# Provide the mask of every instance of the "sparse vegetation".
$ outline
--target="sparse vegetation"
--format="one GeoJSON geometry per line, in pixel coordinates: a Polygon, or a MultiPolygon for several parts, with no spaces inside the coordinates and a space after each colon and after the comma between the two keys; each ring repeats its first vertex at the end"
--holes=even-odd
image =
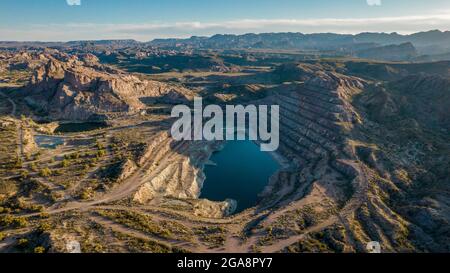
{"type": "Polygon", "coordinates": [[[36,253],[41,254],[46,252],[46,249],[44,247],[40,246],[39,247],[35,247],[34,249],[34,253],[36,253]]]}
{"type": "Polygon", "coordinates": [[[226,240],[226,235],[227,231],[224,227],[220,226],[203,226],[205,227],[197,228],[195,230],[195,234],[200,237],[200,239],[211,247],[217,248],[223,246],[226,240]]]}
{"type": "MultiPolygon", "coordinates": [[[[237,247],[256,253],[270,251],[293,252],[364,252],[367,241],[378,240],[391,252],[433,252],[449,249],[446,216],[449,169],[449,62],[427,63],[358,60],[349,55],[360,54],[359,46],[370,47],[372,43],[339,45],[339,50],[314,49],[303,51],[303,42],[319,39],[327,34],[295,40],[291,34],[215,36],[213,48],[208,48],[209,38],[194,38],[188,46],[181,39],[167,49],[124,41],[87,42],[76,46],[65,44],[41,51],[40,46],[21,47],[20,53],[12,44],[0,52],[0,241],[18,252],[44,253],[50,250],[65,252],[65,241],[75,239],[80,242],[83,252],[151,252],[166,253],[187,251],[171,246],[176,243],[190,250],[207,249],[230,251],[237,247]],[[223,203],[211,202],[202,207],[198,195],[201,171],[216,143],[173,141],[168,133],[173,122],[169,112],[176,103],[190,104],[194,96],[202,96],[206,104],[243,104],[254,102],[280,106],[280,146],[275,157],[283,159],[283,166],[270,180],[269,186],[259,195],[257,207],[235,215],[221,217],[223,203]],[[77,71],[77,78],[63,77],[69,70],[77,71]],[[289,246],[293,235],[301,239],[289,246]],[[62,86],[66,92],[54,93],[62,86]],[[228,48],[215,48],[222,43],[228,48]]],[[[376,53],[386,57],[388,49],[413,49],[408,45],[377,48],[376,53]]]]}
{"type": "Polygon", "coordinates": [[[53,173],[52,170],[51,170],[47,167],[45,168],[40,170],[39,173],[40,176],[46,178],[50,177],[53,173]]]}
{"type": "Polygon", "coordinates": [[[177,237],[173,232],[172,226],[167,225],[163,226],[159,225],[158,222],[154,222],[150,216],[130,211],[97,211],[100,215],[104,217],[109,218],[119,223],[124,225],[141,231],[146,232],[155,236],[165,238],[172,239],[177,237]]]}

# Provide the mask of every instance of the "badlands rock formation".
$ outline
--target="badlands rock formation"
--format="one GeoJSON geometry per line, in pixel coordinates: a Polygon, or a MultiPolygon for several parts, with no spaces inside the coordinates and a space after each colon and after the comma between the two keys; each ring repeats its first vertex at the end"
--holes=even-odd
{"type": "MultiPolygon", "coordinates": [[[[207,164],[212,152],[220,148],[221,143],[174,141],[168,133],[172,122],[164,113],[139,115],[149,103],[163,99],[174,102],[190,99],[193,93],[177,85],[143,80],[100,63],[88,50],[72,55],[51,50],[39,53],[14,54],[2,53],[0,61],[8,71],[15,62],[39,66],[25,90],[16,87],[5,91],[17,105],[17,115],[29,115],[25,100],[36,115],[41,114],[56,123],[27,125],[25,119],[16,119],[2,131],[9,144],[3,144],[4,155],[23,155],[22,169],[2,168],[3,176],[14,190],[2,206],[11,209],[12,215],[29,218],[30,230],[18,229],[0,244],[0,251],[5,251],[5,246],[15,248],[16,238],[27,238],[33,243],[48,235],[46,247],[48,251],[66,251],[55,248],[60,240],[79,240],[88,251],[168,252],[164,244],[195,252],[364,252],[369,241],[380,241],[384,252],[449,252],[449,167],[449,98],[448,63],[421,64],[315,61],[282,65],[274,70],[265,67],[254,74],[205,77],[198,82],[191,77],[194,89],[208,97],[217,96],[219,102],[275,104],[280,105],[280,148],[274,156],[284,162],[260,196],[257,206],[232,215],[237,204],[233,201],[213,202],[199,199],[204,179],[203,166],[207,164]],[[26,153],[34,151],[33,132],[53,133],[59,119],[87,120],[101,117],[110,118],[120,115],[111,126],[94,131],[66,135],[66,144],[54,150],[42,149],[30,158],[26,153]],[[50,177],[35,172],[33,164],[42,169],[48,166],[54,174],[50,177]],[[40,228],[49,223],[53,224],[47,233],[42,233],[40,228]],[[27,172],[32,180],[22,180],[27,172]],[[43,219],[40,205],[48,216],[43,219]],[[416,75],[417,70],[427,74],[416,75]],[[21,132],[19,124],[26,125],[21,132]]],[[[187,77],[179,81],[157,76],[159,80],[188,83],[187,77]]],[[[11,157],[10,162],[19,168],[21,160],[11,157]]]]}
{"type": "Polygon", "coordinates": [[[98,65],[95,56],[87,55],[81,60],[74,56],[63,62],[52,58],[46,64],[35,71],[27,88],[27,101],[29,105],[41,112],[47,112],[50,117],[54,119],[79,120],[87,120],[100,115],[108,116],[109,113],[120,113],[133,114],[145,109],[146,105],[141,100],[147,98],[156,98],[169,95],[174,102],[182,102],[192,98],[192,93],[188,90],[181,87],[153,81],[143,81],[134,76],[114,71],[108,72],[108,68],[98,65]]]}
{"type": "MultiPolygon", "coordinates": [[[[443,165],[432,158],[424,158],[425,150],[418,148],[425,139],[430,146],[422,149],[444,148],[437,138],[432,142],[423,128],[445,128],[443,107],[448,104],[448,86],[443,78],[433,77],[413,76],[391,84],[388,90],[374,92],[365,80],[325,70],[316,71],[313,65],[294,66],[303,83],[295,83],[271,96],[270,102],[280,105],[281,117],[281,144],[279,152],[292,161],[292,166],[279,172],[265,191],[261,208],[280,207],[259,224],[277,230],[281,241],[274,244],[266,242],[267,238],[278,238],[274,234],[259,240],[269,251],[285,245],[285,251],[364,251],[366,243],[372,240],[381,242],[385,251],[412,251],[417,248],[438,251],[445,250],[437,243],[445,238],[442,231],[430,235],[422,221],[429,223],[448,220],[448,213],[444,207],[436,214],[422,212],[420,219],[417,211],[405,203],[410,197],[409,192],[415,190],[408,176],[426,176],[429,181],[436,181],[438,176],[445,180],[443,165]],[[309,234],[297,243],[293,240],[282,240],[286,234],[299,234],[309,234]],[[313,245],[318,242],[322,243],[320,250],[313,245]],[[399,132],[399,127],[409,131],[404,134],[399,132]],[[413,147],[394,148],[401,144],[413,147]],[[389,131],[379,131],[387,127],[389,131]],[[421,115],[418,109],[425,110],[421,115]],[[432,103],[429,108],[425,103],[432,103]],[[424,173],[422,168],[430,171],[424,173]]],[[[445,187],[445,183],[434,185],[438,188],[445,187]]]]}
{"type": "MultiPolygon", "coordinates": [[[[362,122],[362,118],[350,103],[350,98],[358,94],[367,83],[361,79],[324,71],[315,72],[303,73],[305,82],[291,86],[290,90],[278,93],[271,98],[272,102],[281,106],[281,146],[279,151],[292,162],[292,166],[279,172],[265,191],[265,198],[262,207],[280,207],[281,209],[261,222],[263,226],[277,227],[281,234],[293,234],[316,225],[321,226],[330,234],[325,246],[334,251],[364,251],[367,238],[376,238],[389,249],[408,248],[408,244],[397,240],[403,233],[406,222],[393,211],[382,199],[379,192],[388,190],[388,184],[381,186],[375,178],[374,174],[361,158],[361,153],[356,140],[359,136],[357,132],[362,122]],[[294,223],[299,221],[306,224],[296,228],[294,223]],[[313,216],[314,220],[306,220],[303,215],[313,216]],[[280,219],[284,219],[284,224],[279,226],[280,219]],[[372,217],[372,221],[367,221],[368,217],[372,217]],[[342,235],[341,230],[347,230],[342,235]]],[[[296,244],[292,241],[293,245],[285,245],[287,250],[294,251],[305,246],[296,244]]]]}
{"type": "Polygon", "coordinates": [[[287,91],[278,93],[271,97],[271,102],[280,105],[281,123],[280,129],[281,143],[280,152],[293,162],[293,168],[302,172],[298,173],[280,172],[280,179],[273,183],[285,183],[289,184],[282,187],[272,185],[272,189],[276,191],[282,189],[278,200],[291,200],[286,195],[301,197],[306,187],[311,187],[311,183],[319,185],[334,202],[345,199],[345,185],[350,186],[359,180],[358,176],[360,169],[352,161],[357,160],[353,156],[350,148],[346,142],[346,137],[351,131],[354,125],[359,122],[359,117],[346,99],[364,86],[364,81],[358,78],[344,77],[338,77],[333,74],[321,72],[308,79],[305,83],[292,85],[287,91]],[[294,192],[285,192],[287,188],[291,188],[294,192]],[[290,180],[285,176],[291,176],[290,180]]]}

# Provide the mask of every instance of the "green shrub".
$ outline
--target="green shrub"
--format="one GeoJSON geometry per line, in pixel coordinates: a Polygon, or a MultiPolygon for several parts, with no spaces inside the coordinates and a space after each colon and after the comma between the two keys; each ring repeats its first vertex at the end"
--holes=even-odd
{"type": "Polygon", "coordinates": [[[21,178],[23,179],[27,179],[29,176],[29,172],[27,170],[23,170],[21,173],[21,178]]]}
{"type": "Polygon", "coordinates": [[[30,167],[33,172],[37,172],[38,170],[38,168],[35,162],[34,162],[30,164],[30,167]]]}
{"type": "Polygon", "coordinates": [[[23,168],[22,167],[23,162],[21,158],[17,158],[14,164],[14,168],[17,169],[23,168]]]}
{"type": "Polygon", "coordinates": [[[14,225],[19,227],[22,228],[26,227],[28,226],[28,222],[25,218],[21,217],[17,217],[16,219],[15,217],[13,224],[14,222],[14,225]]]}
{"type": "Polygon", "coordinates": [[[70,163],[69,160],[65,159],[64,159],[61,164],[62,168],[66,168],[69,167],[70,163]]]}
{"type": "Polygon", "coordinates": [[[35,212],[43,212],[44,210],[44,206],[40,205],[32,205],[28,208],[32,211],[35,212]]]}
{"type": "Polygon", "coordinates": [[[84,190],[80,193],[79,198],[83,200],[87,200],[91,198],[93,194],[92,190],[90,189],[86,189],[84,190]]]}
{"type": "Polygon", "coordinates": [[[44,247],[40,246],[35,248],[34,249],[34,253],[40,253],[38,254],[45,253],[46,249],[44,247]]]}
{"type": "Polygon", "coordinates": [[[39,175],[42,177],[48,177],[52,175],[52,171],[48,168],[45,168],[39,171],[39,175]]]}
{"type": "Polygon", "coordinates": [[[42,233],[49,231],[53,228],[51,224],[47,222],[43,222],[45,223],[41,223],[38,228],[38,231],[42,233]]]}
{"type": "Polygon", "coordinates": [[[50,214],[45,212],[43,212],[39,214],[39,217],[43,219],[46,219],[50,217],[50,214]]]}
{"type": "Polygon", "coordinates": [[[29,240],[25,238],[22,238],[18,240],[18,246],[22,248],[24,248],[28,246],[29,242],[29,240]]]}

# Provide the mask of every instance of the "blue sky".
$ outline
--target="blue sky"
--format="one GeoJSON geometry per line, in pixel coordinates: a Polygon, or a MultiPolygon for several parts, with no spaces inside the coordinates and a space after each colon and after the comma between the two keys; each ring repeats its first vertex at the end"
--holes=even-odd
{"type": "Polygon", "coordinates": [[[450,1],[444,0],[296,0],[119,0],[0,0],[0,40],[45,40],[49,41],[87,39],[112,39],[129,38],[146,41],[155,38],[180,37],[188,37],[192,35],[210,35],[218,33],[278,32],[287,31],[310,33],[317,32],[355,33],[365,31],[410,33],[418,31],[435,29],[450,30],[450,1]]]}

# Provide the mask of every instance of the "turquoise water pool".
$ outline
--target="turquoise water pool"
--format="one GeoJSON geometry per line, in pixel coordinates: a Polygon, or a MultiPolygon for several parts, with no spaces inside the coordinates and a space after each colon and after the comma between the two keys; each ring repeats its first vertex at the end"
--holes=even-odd
{"type": "Polygon", "coordinates": [[[217,166],[207,165],[205,168],[206,179],[202,190],[201,197],[214,201],[223,201],[227,199],[233,199],[238,202],[236,212],[240,212],[257,204],[258,198],[258,194],[262,192],[264,188],[268,183],[270,178],[280,167],[270,154],[265,152],[260,151],[260,147],[252,141],[234,141],[228,141],[222,151],[217,152],[210,158],[217,166]]]}

